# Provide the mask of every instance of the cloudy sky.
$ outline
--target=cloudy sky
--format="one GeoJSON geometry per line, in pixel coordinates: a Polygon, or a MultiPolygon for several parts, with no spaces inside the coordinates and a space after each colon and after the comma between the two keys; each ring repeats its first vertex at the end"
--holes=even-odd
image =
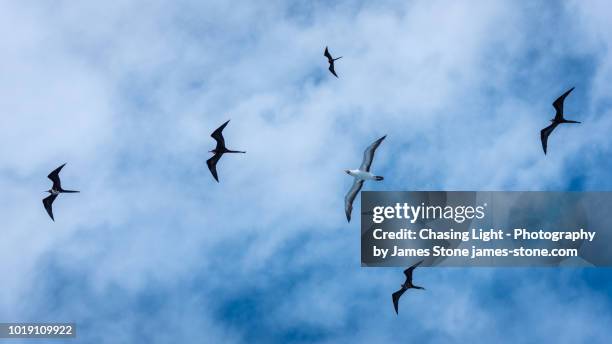
{"type": "Polygon", "coordinates": [[[402,268],[360,268],[359,221],[346,224],[342,200],[352,181],[342,169],[358,167],[364,147],[387,133],[373,166],[376,173],[385,176],[384,182],[367,184],[365,190],[611,190],[612,74],[612,5],[606,1],[266,1],[52,1],[0,2],[0,174],[2,233],[0,244],[0,322],[31,321],[74,321],[78,327],[77,343],[349,343],[417,342],[424,343],[507,342],[608,343],[612,334],[612,269],[498,269],[422,268],[417,277],[428,291],[405,294],[399,316],[395,316],[389,295],[402,283],[402,268]],[[213,180],[204,163],[215,143],[208,135],[225,120],[232,119],[224,133],[230,148],[247,150],[247,155],[224,157],[219,164],[220,185],[213,180]],[[567,116],[584,124],[559,127],[549,139],[549,156],[543,156],[538,133],[555,114],[551,102],[572,85],[577,87],[565,102],[567,116]],[[82,193],[60,196],[54,206],[56,222],[51,222],[40,203],[50,184],[45,175],[66,161],[62,176],[64,186],[82,193]],[[326,44],[337,57],[339,80],[330,75],[322,53],[326,44]]]}

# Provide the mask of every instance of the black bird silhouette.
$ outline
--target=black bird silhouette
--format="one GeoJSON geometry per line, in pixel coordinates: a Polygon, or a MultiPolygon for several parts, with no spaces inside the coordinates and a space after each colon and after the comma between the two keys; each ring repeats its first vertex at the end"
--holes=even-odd
{"type": "Polygon", "coordinates": [[[68,190],[64,190],[61,185],[61,182],[59,177],[59,173],[66,164],[64,163],[49,174],[48,177],[53,183],[52,188],[47,191],[50,195],[42,200],[43,204],[48,214],[54,222],[54,218],[52,210],[52,205],[54,201],[60,193],[77,193],[80,191],[68,190]]]}
{"type": "Polygon", "coordinates": [[[337,58],[332,58],[332,57],[328,50],[328,47],[326,46],[324,54],[325,57],[327,57],[329,64],[329,70],[332,74],[338,78],[338,76],[335,71],[334,66],[334,61],[338,60],[342,58],[342,56],[337,58]]]}
{"type": "Polygon", "coordinates": [[[208,152],[214,153],[213,157],[209,158],[206,163],[211,173],[216,181],[219,182],[216,167],[217,163],[223,154],[228,153],[247,153],[244,151],[236,151],[227,149],[225,145],[225,141],[222,132],[230,120],[229,120],[224,123],[211,134],[211,137],[216,140],[217,143],[216,148],[208,152]]]}
{"type": "Polygon", "coordinates": [[[392,296],[393,304],[397,315],[398,313],[398,301],[405,291],[411,288],[424,290],[425,288],[419,286],[413,285],[412,280],[413,270],[424,261],[422,260],[415,264],[403,271],[406,277],[406,281],[401,285],[401,289],[393,293],[392,296]]]}
{"type": "Polygon", "coordinates": [[[558,98],[554,101],[553,106],[556,110],[556,116],[551,120],[552,124],[545,128],[541,130],[541,138],[542,146],[546,156],[547,150],[547,145],[548,137],[559,124],[564,123],[581,123],[581,122],[570,120],[566,120],[564,117],[564,101],[568,94],[571,93],[574,87],[572,87],[558,98]]]}

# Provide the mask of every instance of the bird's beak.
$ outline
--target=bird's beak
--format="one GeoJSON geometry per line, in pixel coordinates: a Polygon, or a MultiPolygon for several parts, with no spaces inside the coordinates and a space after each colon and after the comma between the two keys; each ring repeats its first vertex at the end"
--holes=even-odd
{"type": "Polygon", "coordinates": [[[350,174],[350,171],[349,170],[345,170],[343,171],[347,174],[350,174]]]}

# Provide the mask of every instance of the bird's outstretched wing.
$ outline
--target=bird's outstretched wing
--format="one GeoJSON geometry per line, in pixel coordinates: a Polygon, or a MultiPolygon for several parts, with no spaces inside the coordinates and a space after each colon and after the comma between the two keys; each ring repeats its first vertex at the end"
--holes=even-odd
{"type": "Polygon", "coordinates": [[[558,98],[552,104],[556,111],[555,120],[559,120],[563,119],[563,115],[564,101],[567,96],[568,95],[573,91],[574,87],[572,87],[558,98]]]}
{"type": "Polygon", "coordinates": [[[339,78],[335,71],[334,63],[333,60],[330,64],[329,68],[328,68],[331,73],[336,77],[339,78]]]}
{"type": "Polygon", "coordinates": [[[43,204],[48,214],[54,222],[54,218],[52,210],[52,204],[56,198],[57,196],[57,194],[53,195],[53,194],[43,199],[43,204]]]}
{"type": "Polygon", "coordinates": [[[218,162],[222,155],[217,153],[206,161],[208,167],[212,175],[217,182],[219,182],[219,181],[216,168],[217,161],[218,162]]]}
{"type": "Polygon", "coordinates": [[[222,134],[222,132],[229,122],[231,120],[229,120],[224,123],[211,134],[211,137],[217,141],[217,148],[215,149],[219,150],[221,148],[225,148],[225,143],[224,138],[222,134]]]}
{"type": "Polygon", "coordinates": [[[404,273],[408,281],[411,285],[412,281],[413,270],[423,262],[423,260],[420,261],[414,264],[408,268],[404,270],[404,273]]]}
{"type": "Polygon", "coordinates": [[[332,60],[333,62],[333,59],[331,55],[328,50],[328,49],[327,45],[324,52],[324,56],[327,57],[327,58],[330,62],[330,64],[332,60]]]}
{"type": "Polygon", "coordinates": [[[545,154],[546,156],[547,150],[547,143],[549,135],[550,135],[559,123],[557,122],[553,122],[552,124],[545,128],[541,130],[541,140],[542,146],[545,154]]]}
{"type": "Polygon", "coordinates": [[[398,313],[398,303],[400,298],[407,289],[405,288],[401,288],[401,289],[393,293],[392,296],[393,304],[397,315],[398,313]]]}
{"type": "Polygon", "coordinates": [[[363,159],[362,163],[360,167],[360,170],[367,172],[369,172],[374,156],[376,150],[381,143],[386,137],[386,135],[377,140],[368,147],[366,149],[364,152],[363,159]]]}
{"type": "Polygon", "coordinates": [[[64,164],[63,164],[51,172],[48,176],[48,177],[53,183],[53,188],[57,190],[60,190],[61,188],[61,182],[59,177],[59,173],[66,164],[65,162],[64,164]]]}
{"type": "Polygon", "coordinates": [[[355,180],[351,188],[345,197],[345,211],[348,223],[349,221],[350,223],[353,206],[353,204],[352,206],[354,200],[361,189],[363,185],[363,180],[361,180],[355,179],[355,180]]]}

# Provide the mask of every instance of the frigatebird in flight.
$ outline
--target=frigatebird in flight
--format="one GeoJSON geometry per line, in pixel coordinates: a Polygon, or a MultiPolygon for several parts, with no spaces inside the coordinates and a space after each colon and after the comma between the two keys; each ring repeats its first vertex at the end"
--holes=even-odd
{"type": "Polygon", "coordinates": [[[325,57],[327,57],[329,65],[329,68],[328,68],[331,73],[338,78],[338,76],[335,71],[334,65],[334,61],[338,60],[342,58],[342,56],[337,58],[332,58],[332,57],[328,50],[328,47],[326,46],[324,54],[325,57]]]}
{"type": "Polygon", "coordinates": [[[401,285],[401,289],[393,293],[392,295],[393,305],[397,315],[398,313],[398,303],[400,298],[403,294],[405,292],[409,289],[419,289],[424,290],[425,288],[418,286],[414,285],[412,281],[413,273],[414,269],[424,261],[422,260],[403,271],[406,278],[405,283],[401,285]]]}
{"type": "Polygon", "coordinates": [[[59,177],[59,173],[66,164],[64,163],[49,174],[48,177],[53,183],[52,188],[47,191],[50,195],[43,199],[43,204],[48,214],[54,222],[54,218],[52,210],[52,205],[54,201],[60,193],[78,193],[79,191],[68,190],[64,190],[61,185],[61,182],[59,177]]]}
{"type": "Polygon", "coordinates": [[[371,173],[370,169],[374,156],[376,150],[381,143],[386,137],[386,135],[373,142],[364,152],[363,159],[359,169],[345,170],[346,173],[354,177],[353,185],[345,197],[345,211],[348,222],[351,220],[352,206],[354,200],[361,189],[365,180],[373,180],[380,181],[384,179],[382,176],[377,176],[371,173]]]}
{"type": "Polygon", "coordinates": [[[541,130],[541,137],[542,147],[546,156],[547,150],[547,144],[548,138],[553,131],[559,124],[564,123],[582,123],[577,121],[571,120],[566,120],[564,117],[564,101],[567,96],[575,87],[572,87],[558,98],[552,104],[556,111],[555,117],[551,120],[552,124],[545,128],[541,130]]]}
{"type": "Polygon", "coordinates": [[[212,175],[217,182],[219,182],[216,167],[217,163],[223,154],[228,153],[247,153],[244,151],[236,151],[227,149],[225,145],[225,141],[222,132],[230,120],[229,120],[224,123],[211,134],[211,137],[216,140],[217,143],[216,148],[208,152],[214,153],[214,155],[206,161],[208,167],[212,175]]]}

